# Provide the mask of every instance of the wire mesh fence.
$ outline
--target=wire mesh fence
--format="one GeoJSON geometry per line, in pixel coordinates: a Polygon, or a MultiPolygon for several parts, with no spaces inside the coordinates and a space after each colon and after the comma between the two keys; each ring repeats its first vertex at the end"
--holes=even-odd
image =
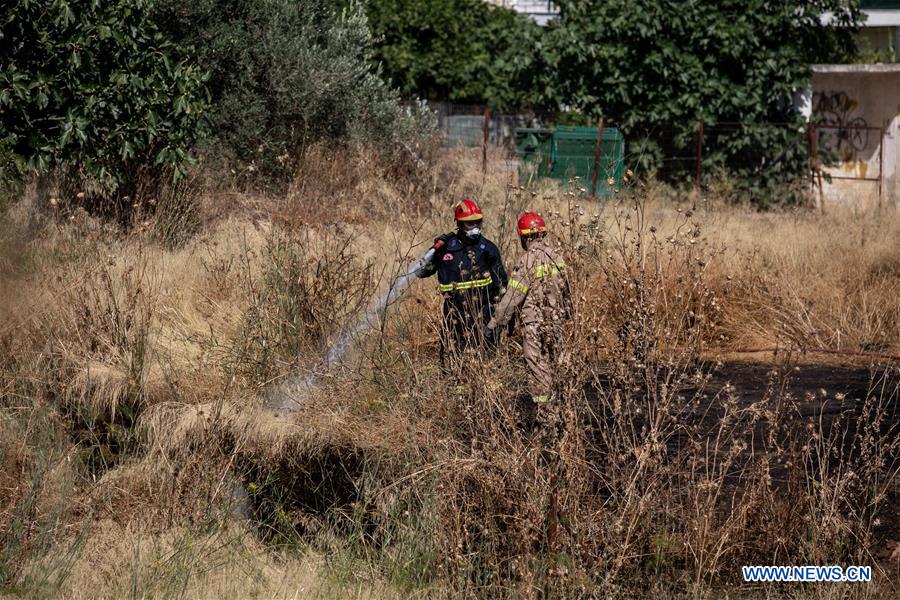
{"type": "MultiPolygon", "coordinates": [[[[743,123],[706,123],[701,121],[661,124],[637,128],[620,125],[615,118],[605,117],[605,126],[617,128],[625,138],[625,167],[666,182],[692,185],[700,189],[724,175],[745,181],[782,179],[807,182],[811,189],[822,188],[822,180],[851,179],[877,183],[880,197],[883,160],[884,128],[829,123],[821,120],[816,123],[759,122],[743,123]]],[[[482,148],[481,157],[485,161],[499,149],[507,162],[514,165],[516,160],[516,130],[523,128],[541,129],[552,125],[555,116],[535,113],[515,114],[498,113],[483,105],[462,105],[450,103],[431,103],[446,147],[482,148]]]]}
{"type": "Polygon", "coordinates": [[[438,126],[443,136],[444,144],[449,147],[459,146],[476,147],[486,143],[495,146],[508,149],[513,153],[515,149],[515,130],[519,128],[540,126],[541,120],[536,114],[506,114],[494,111],[484,105],[463,105],[440,102],[433,102],[428,105],[437,115],[438,126]]]}

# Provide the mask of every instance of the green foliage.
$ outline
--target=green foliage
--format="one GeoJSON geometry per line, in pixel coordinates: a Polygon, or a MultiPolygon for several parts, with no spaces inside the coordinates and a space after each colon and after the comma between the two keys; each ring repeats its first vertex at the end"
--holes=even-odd
{"type": "Polygon", "coordinates": [[[620,116],[624,125],[693,122],[784,120],[791,115],[791,94],[809,84],[810,63],[833,62],[849,57],[855,48],[852,26],[858,21],[859,11],[842,0],[773,3],[761,1],[720,0],[562,0],[560,25],[551,29],[544,41],[546,65],[557,83],[551,101],[567,103],[593,115],[603,114],[620,116]],[[845,27],[823,27],[820,15],[833,11],[835,23],[845,27]]]}
{"type": "Polygon", "coordinates": [[[808,130],[805,125],[783,125],[767,123],[747,123],[731,127],[710,130],[704,134],[703,163],[704,182],[725,177],[736,180],[736,200],[747,200],[762,208],[780,204],[791,204],[801,202],[809,185],[809,151],[808,130]]]}
{"type": "Polygon", "coordinates": [[[465,103],[485,103],[498,110],[511,110],[531,104],[532,91],[521,84],[520,77],[531,65],[534,46],[540,34],[540,28],[530,19],[513,11],[492,6],[481,0],[369,0],[367,10],[374,34],[379,41],[375,56],[382,63],[385,73],[405,97],[421,96],[433,100],[443,100],[465,103]]]}
{"type": "MultiPolygon", "coordinates": [[[[6,149],[23,172],[45,172],[56,166],[73,167],[111,191],[127,181],[136,165],[152,165],[181,175],[190,159],[189,152],[202,125],[202,116],[206,108],[205,75],[198,67],[180,56],[179,49],[164,37],[149,18],[152,2],[141,0],[56,0],[52,1],[18,0],[0,19],[0,111],[0,138],[7,140],[6,149]]],[[[3,176],[14,175],[4,164],[3,176]]]]}
{"type": "Polygon", "coordinates": [[[725,0],[561,0],[561,19],[548,30],[536,53],[544,61],[534,83],[548,106],[568,105],[590,115],[610,115],[631,139],[653,141],[656,128],[676,126],[681,144],[689,148],[698,120],[710,126],[725,122],[747,124],[738,132],[707,141],[711,163],[749,181],[751,197],[775,188],[773,182],[798,177],[808,165],[800,117],[792,107],[792,95],[809,84],[811,64],[845,60],[855,53],[855,27],[861,18],[857,2],[842,0],[818,0],[807,2],[778,2],[725,0]],[[833,14],[831,27],[821,23],[824,13],[833,14]],[[793,123],[792,127],[764,123],[793,123]]]}
{"type": "Polygon", "coordinates": [[[155,16],[162,27],[183,44],[193,46],[198,60],[212,74],[209,82],[214,108],[211,114],[211,136],[203,148],[211,157],[230,163],[237,175],[250,181],[284,182],[290,175],[304,149],[318,140],[358,141],[393,150],[396,142],[408,139],[417,128],[427,133],[428,126],[414,119],[398,104],[396,94],[384,83],[372,59],[372,39],[364,12],[353,2],[341,13],[330,0],[159,0],[155,16]]]}
{"type": "Polygon", "coordinates": [[[24,174],[24,165],[21,157],[16,154],[13,148],[13,141],[11,137],[0,138],[0,209],[2,209],[8,200],[13,197],[21,190],[22,184],[22,177],[24,174]]]}

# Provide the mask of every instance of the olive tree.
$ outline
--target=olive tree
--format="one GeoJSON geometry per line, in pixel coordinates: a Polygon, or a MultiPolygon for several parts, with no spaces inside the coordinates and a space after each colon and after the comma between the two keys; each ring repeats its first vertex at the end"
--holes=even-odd
{"type": "Polygon", "coordinates": [[[155,17],[162,27],[184,46],[192,47],[200,64],[210,72],[209,85],[213,106],[210,116],[210,135],[202,147],[209,157],[229,166],[249,183],[278,186],[291,176],[296,160],[309,145],[324,139],[336,144],[359,142],[386,151],[394,151],[400,143],[418,135],[428,135],[433,124],[401,106],[397,93],[385,82],[373,57],[373,40],[364,10],[354,1],[342,8],[331,0],[159,0],[155,17]]]}

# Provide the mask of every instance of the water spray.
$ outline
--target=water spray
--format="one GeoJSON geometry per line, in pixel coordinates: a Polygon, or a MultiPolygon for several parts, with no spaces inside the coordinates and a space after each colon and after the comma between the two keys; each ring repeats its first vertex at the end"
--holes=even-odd
{"type": "Polygon", "coordinates": [[[305,376],[296,376],[271,391],[267,403],[268,408],[278,412],[292,412],[298,409],[312,388],[316,387],[324,374],[347,353],[354,338],[372,327],[379,318],[383,318],[389,305],[397,300],[416,278],[425,276],[427,268],[436,253],[446,242],[439,238],[424,255],[412,263],[403,274],[398,275],[393,281],[386,292],[377,300],[355,324],[344,329],[328,351],[317,369],[305,376]]]}
{"type": "MultiPolygon", "coordinates": [[[[338,338],[328,351],[318,369],[305,376],[294,376],[282,384],[270,390],[266,402],[266,408],[277,413],[289,414],[301,408],[304,400],[313,388],[317,386],[322,376],[339,360],[346,354],[354,337],[371,328],[379,317],[384,318],[387,307],[401,296],[415,278],[427,276],[427,268],[437,251],[445,245],[444,239],[438,239],[426,253],[407,268],[406,272],[397,276],[386,291],[354,325],[342,331],[338,338]]],[[[253,504],[250,494],[242,481],[232,480],[231,487],[231,495],[234,504],[232,508],[233,513],[246,519],[251,519],[253,512],[253,504]]]]}

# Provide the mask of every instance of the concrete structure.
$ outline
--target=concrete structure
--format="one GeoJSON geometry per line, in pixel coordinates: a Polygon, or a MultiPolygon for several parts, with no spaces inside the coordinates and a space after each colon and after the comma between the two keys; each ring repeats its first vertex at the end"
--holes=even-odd
{"type": "Polygon", "coordinates": [[[551,20],[558,15],[558,10],[552,1],[546,0],[486,0],[488,3],[512,9],[529,16],[535,20],[539,25],[544,26],[551,20]]]}
{"type": "MultiPolygon", "coordinates": [[[[886,52],[900,54],[900,0],[862,0],[860,4],[865,17],[865,21],[860,36],[862,49],[877,52],[886,52]]],[[[509,8],[530,16],[543,27],[558,15],[558,9],[551,0],[484,0],[488,3],[509,8]]]]}
{"type": "Polygon", "coordinates": [[[900,0],[862,0],[860,4],[866,19],[860,34],[860,49],[864,52],[883,57],[888,60],[896,60],[900,55],[900,0]]]}
{"type": "Polygon", "coordinates": [[[849,65],[814,65],[812,69],[812,88],[807,109],[817,116],[821,125],[818,129],[818,144],[835,162],[823,170],[832,177],[831,183],[823,182],[823,194],[826,201],[851,204],[861,207],[900,202],[900,104],[900,64],[853,64],[849,65]]]}

